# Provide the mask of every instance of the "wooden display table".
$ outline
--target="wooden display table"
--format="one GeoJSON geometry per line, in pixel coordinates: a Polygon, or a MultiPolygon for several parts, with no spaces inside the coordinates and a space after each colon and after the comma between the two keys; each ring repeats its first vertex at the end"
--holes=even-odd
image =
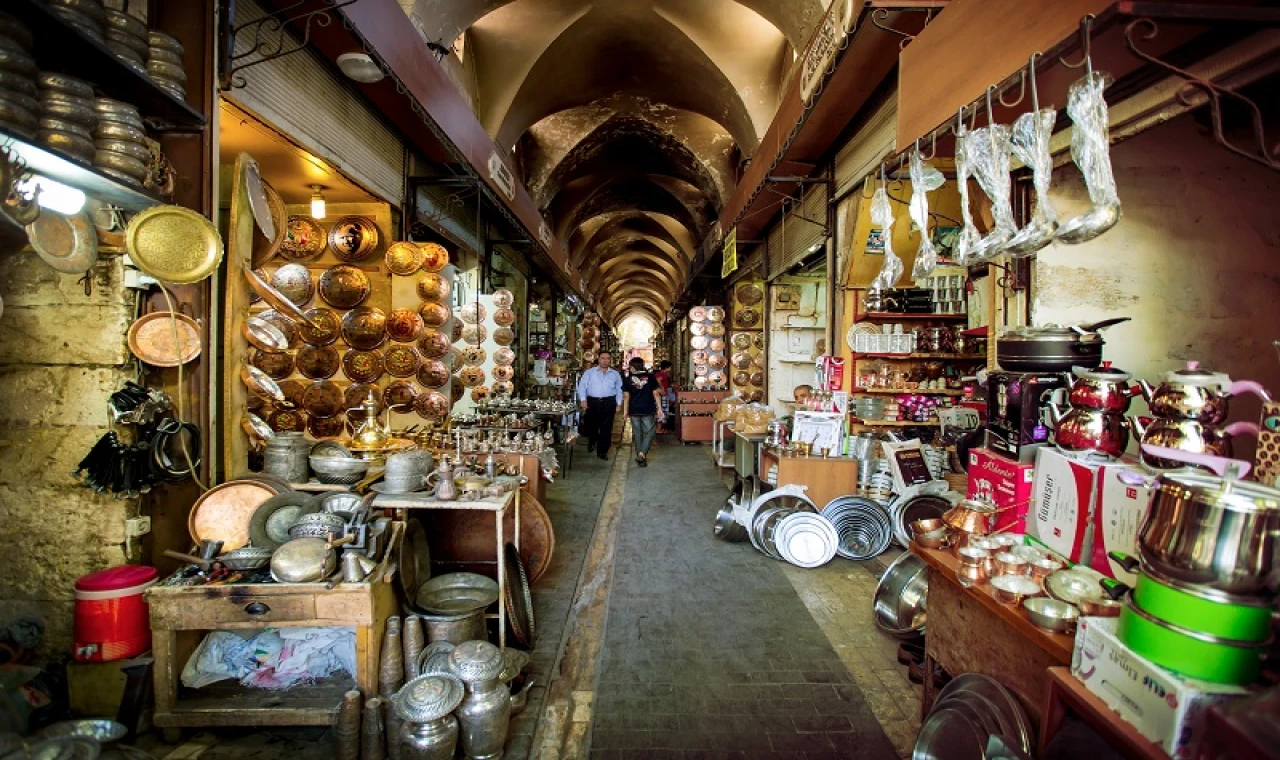
{"type": "Polygon", "coordinates": [[[1168,755],[1161,747],[1144,736],[1086,688],[1084,684],[1072,675],[1069,668],[1060,666],[1048,668],[1044,709],[1040,724],[1037,757],[1043,757],[1049,743],[1061,727],[1068,711],[1077,715],[1123,756],[1137,760],[1168,760],[1168,755]]]}
{"type": "Polygon", "coordinates": [[[765,482],[776,487],[793,484],[807,486],[806,496],[820,509],[835,498],[857,493],[858,459],[843,457],[781,457],[775,448],[761,445],[759,453],[759,477],[765,482]],[[777,468],[776,478],[770,480],[769,476],[775,464],[777,468]]]}
{"type": "MultiPolygon", "coordinates": [[[[1033,720],[1040,720],[1050,666],[1070,666],[1074,636],[1046,632],[1032,624],[1021,607],[1006,605],[997,600],[989,583],[965,589],[956,578],[957,559],[948,551],[926,549],[913,543],[909,549],[929,565],[929,582],[925,672],[930,675],[934,661],[952,675],[974,672],[994,677],[1017,696],[1033,720]]],[[[921,706],[923,716],[928,716],[935,695],[931,678],[926,676],[921,706]]]]}

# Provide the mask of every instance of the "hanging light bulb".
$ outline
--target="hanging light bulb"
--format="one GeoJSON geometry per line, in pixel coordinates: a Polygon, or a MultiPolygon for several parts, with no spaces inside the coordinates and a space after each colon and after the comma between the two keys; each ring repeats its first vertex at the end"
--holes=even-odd
{"type": "Polygon", "coordinates": [[[311,212],[311,216],[315,219],[324,219],[326,215],[326,201],[321,191],[324,187],[317,184],[309,185],[313,191],[310,202],[311,212]]]}

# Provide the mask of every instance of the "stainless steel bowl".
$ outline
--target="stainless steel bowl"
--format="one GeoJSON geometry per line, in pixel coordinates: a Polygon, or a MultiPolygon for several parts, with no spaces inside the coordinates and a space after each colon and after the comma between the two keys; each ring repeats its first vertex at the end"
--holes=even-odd
{"type": "Polygon", "coordinates": [[[291,538],[305,537],[305,536],[321,538],[331,535],[339,537],[345,533],[346,522],[340,515],[330,512],[315,512],[303,515],[289,528],[289,534],[291,538]]]}
{"type": "Polygon", "coordinates": [[[113,720],[105,719],[80,719],[54,723],[40,730],[36,735],[40,739],[50,739],[64,737],[82,737],[94,740],[101,743],[108,743],[117,741],[123,738],[127,732],[126,726],[113,720]]]}
{"type": "Polygon", "coordinates": [[[927,565],[920,557],[906,551],[891,564],[879,581],[873,599],[873,610],[878,627],[890,635],[900,638],[908,638],[924,633],[926,622],[928,583],[927,565]]]}
{"type": "Polygon", "coordinates": [[[1078,609],[1074,606],[1065,602],[1044,597],[1035,597],[1022,600],[1022,605],[1032,623],[1040,628],[1051,632],[1069,634],[1074,632],[1080,614],[1078,609]]]}

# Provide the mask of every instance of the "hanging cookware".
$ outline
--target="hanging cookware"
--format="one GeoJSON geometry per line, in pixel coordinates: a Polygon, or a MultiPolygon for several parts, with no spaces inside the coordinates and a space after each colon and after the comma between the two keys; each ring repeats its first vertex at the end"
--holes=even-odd
{"type": "Polygon", "coordinates": [[[423,301],[436,301],[443,302],[449,295],[451,291],[451,285],[450,281],[438,273],[428,272],[421,277],[416,285],[417,293],[423,301]]]}
{"type": "Polygon", "coordinates": [[[1254,682],[1261,672],[1262,658],[1266,645],[1223,638],[1192,631],[1157,618],[1138,607],[1130,595],[1120,615],[1117,632],[1120,639],[1137,654],[1156,664],[1187,677],[1215,683],[1246,684],[1254,682]]]}
{"type": "Polygon", "coordinates": [[[384,262],[391,273],[395,275],[406,276],[415,274],[422,265],[425,256],[420,246],[412,242],[402,241],[391,244],[384,255],[384,262]]]}
{"type": "Polygon", "coordinates": [[[386,314],[380,308],[362,306],[349,311],[342,319],[342,337],[351,348],[369,350],[379,346],[386,341],[386,314]]]}
{"type": "Polygon", "coordinates": [[[258,316],[252,316],[247,318],[241,327],[241,333],[249,345],[262,351],[277,352],[286,351],[289,347],[289,340],[285,333],[272,323],[258,316]]]}
{"type": "Polygon", "coordinates": [[[327,239],[322,226],[315,220],[307,216],[295,215],[288,217],[286,225],[286,235],[279,248],[279,254],[290,261],[304,261],[317,257],[324,251],[327,239]]]}
{"type": "Polygon", "coordinates": [[[98,241],[96,229],[88,213],[83,211],[70,215],[64,215],[44,208],[26,228],[27,235],[32,248],[45,263],[59,272],[81,274],[91,268],[98,258],[98,241]]]}
{"type": "Polygon", "coordinates": [[[436,360],[429,360],[422,363],[416,372],[418,382],[426,388],[437,389],[442,387],[449,381],[449,370],[443,362],[436,360]]]}
{"type": "MultiPolygon", "coordinates": [[[[406,413],[412,410],[416,400],[422,391],[412,381],[400,380],[388,384],[383,394],[383,400],[386,408],[402,413],[406,413]]],[[[445,377],[447,383],[448,376],[446,369],[445,377]]],[[[356,413],[348,411],[349,416],[356,413]]]]}
{"type": "Polygon", "coordinates": [[[401,345],[393,345],[385,350],[383,354],[383,360],[388,374],[394,377],[410,377],[416,373],[422,361],[420,354],[411,346],[401,345]]]}
{"type": "Polygon", "coordinates": [[[448,354],[450,347],[450,341],[448,336],[438,331],[430,330],[422,335],[418,342],[418,349],[426,359],[439,359],[448,354]]]}
{"type": "Polygon", "coordinates": [[[381,377],[386,370],[384,356],[374,351],[354,349],[347,351],[342,360],[343,371],[350,380],[362,383],[372,383],[381,377]]]}
{"type": "Polygon", "coordinates": [[[1084,325],[1065,327],[1054,325],[1040,327],[1024,327],[1006,334],[999,339],[997,345],[997,361],[1004,370],[1016,372],[1066,372],[1077,366],[1092,370],[1102,363],[1103,339],[1099,331],[1130,319],[1124,316],[1084,325]]]}
{"type": "Polygon", "coordinates": [[[423,253],[423,259],[421,265],[422,272],[440,272],[445,266],[449,264],[449,253],[442,245],[432,242],[418,244],[423,253]]]}
{"type": "Polygon", "coordinates": [[[508,309],[513,307],[515,302],[515,297],[513,292],[505,288],[499,288],[493,291],[492,297],[495,308],[502,309],[508,309]]]}
{"type": "Polygon", "coordinates": [[[170,283],[187,284],[203,281],[217,270],[223,256],[223,243],[216,227],[207,218],[192,210],[178,206],[159,205],[141,212],[130,221],[125,234],[126,244],[132,263],[140,270],[155,279],[170,283]]]}
{"type": "Polygon", "coordinates": [[[336,374],[341,364],[341,358],[337,350],[332,346],[324,346],[320,347],[308,345],[299,350],[296,355],[295,362],[298,370],[303,376],[313,380],[320,380],[327,379],[336,374]]]}
{"type": "Polygon", "coordinates": [[[193,318],[182,313],[162,311],[147,314],[131,323],[127,336],[127,343],[132,354],[148,365],[160,367],[173,367],[195,360],[201,353],[202,333],[200,324],[193,318]]]}
{"type": "Polygon", "coordinates": [[[285,297],[299,307],[305,306],[314,295],[314,285],[311,278],[310,272],[304,264],[290,263],[279,267],[271,274],[270,281],[271,285],[285,297]]]}
{"type": "Polygon", "coordinates": [[[452,318],[452,313],[449,305],[437,302],[429,301],[421,304],[417,312],[424,326],[433,329],[439,329],[445,326],[452,318]]]}
{"type": "Polygon", "coordinates": [[[371,284],[367,275],[356,267],[344,264],[329,268],[321,276],[319,283],[319,293],[322,299],[331,306],[341,309],[350,309],[359,305],[368,297],[371,291],[371,284]]]}
{"type": "Polygon", "coordinates": [[[420,337],[425,326],[424,318],[416,310],[409,308],[399,308],[391,311],[387,318],[386,331],[389,338],[393,341],[403,343],[412,343],[420,337]]]}
{"type": "Polygon", "coordinates": [[[443,394],[433,390],[418,395],[413,404],[414,411],[422,418],[431,421],[441,421],[448,417],[451,403],[443,394]]]}
{"type": "Polygon", "coordinates": [[[339,386],[330,381],[322,380],[311,384],[304,393],[302,406],[308,414],[315,418],[329,418],[342,413],[345,409],[345,394],[339,386]]]}
{"type": "Polygon", "coordinates": [[[347,216],[337,220],[330,229],[328,236],[328,244],[340,260],[348,262],[360,261],[368,257],[377,246],[379,237],[377,229],[372,220],[361,216],[347,216]]]}
{"type": "Polygon", "coordinates": [[[251,289],[265,302],[280,315],[301,325],[308,322],[306,315],[295,303],[277,290],[261,276],[246,264],[242,269],[243,274],[251,289]]]}
{"type": "Polygon", "coordinates": [[[1233,382],[1226,374],[1202,368],[1197,361],[1189,361],[1184,368],[1166,373],[1158,386],[1154,388],[1144,380],[1138,381],[1142,394],[1147,401],[1152,414],[1158,417],[1193,420],[1211,425],[1219,424],[1226,419],[1228,412],[1228,402],[1231,397],[1252,392],[1265,402],[1270,400],[1270,395],[1258,382],[1246,380],[1233,382]]]}
{"type": "Polygon", "coordinates": [[[1072,122],[1071,157],[1081,172],[1091,203],[1088,211],[1061,222],[1055,238],[1070,245],[1091,240],[1113,227],[1120,219],[1120,205],[1109,154],[1108,113],[1104,92],[1114,81],[1108,73],[1093,71],[1090,65],[1085,77],[1072,84],[1069,89],[1066,110],[1072,122]]]}
{"type": "Polygon", "coordinates": [[[463,305],[458,312],[459,317],[465,324],[478,324],[483,322],[487,316],[487,311],[483,304],[475,302],[471,302],[463,305]]]}
{"type": "MultiPolygon", "coordinates": [[[[325,308],[315,308],[307,310],[304,314],[306,321],[296,325],[295,329],[299,331],[301,340],[312,346],[326,346],[335,342],[341,334],[341,319],[336,312],[325,308]]],[[[291,341],[291,345],[296,345],[296,341],[291,341]]]]}

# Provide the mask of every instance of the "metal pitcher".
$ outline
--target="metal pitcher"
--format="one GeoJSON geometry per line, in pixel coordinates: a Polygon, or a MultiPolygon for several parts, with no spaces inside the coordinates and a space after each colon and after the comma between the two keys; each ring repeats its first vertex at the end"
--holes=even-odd
{"type": "Polygon", "coordinates": [[[453,760],[459,736],[459,724],[452,714],[447,714],[435,720],[421,723],[404,723],[400,730],[400,753],[402,760],[453,760]]]}
{"type": "Polygon", "coordinates": [[[486,641],[468,641],[458,646],[450,655],[450,663],[465,685],[466,693],[461,704],[455,712],[460,724],[460,737],[463,750],[469,760],[495,760],[502,756],[511,717],[511,703],[508,688],[499,678],[504,662],[500,649],[486,641]]]}
{"type": "Polygon", "coordinates": [[[428,477],[428,483],[435,478],[434,496],[438,501],[452,501],[458,499],[458,490],[454,478],[454,469],[447,456],[442,456],[440,466],[428,477]]]}

